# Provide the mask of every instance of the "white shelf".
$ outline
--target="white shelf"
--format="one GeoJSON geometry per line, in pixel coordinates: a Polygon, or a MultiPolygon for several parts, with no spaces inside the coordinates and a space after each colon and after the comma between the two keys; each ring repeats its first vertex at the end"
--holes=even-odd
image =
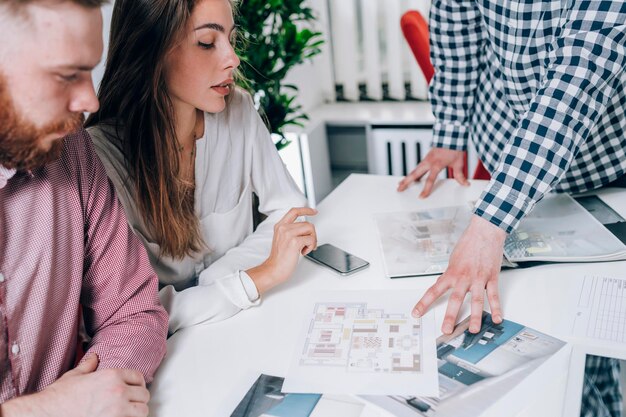
{"type": "MultiPolygon", "coordinates": [[[[430,103],[419,101],[404,101],[402,102],[343,102],[324,104],[308,112],[310,120],[306,124],[304,131],[311,131],[321,124],[336,126],[383,125],[403,126],[408,125],[430,125],[434,123],[435,119],[432,113],[430,103]]],[[[291,130],[296,133],[303,133],[302,129],[296,128],[291,130]]]]}

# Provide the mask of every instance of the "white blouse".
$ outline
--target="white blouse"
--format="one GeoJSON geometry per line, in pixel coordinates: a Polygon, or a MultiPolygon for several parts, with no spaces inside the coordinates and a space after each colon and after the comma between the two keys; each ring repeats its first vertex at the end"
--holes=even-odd
{"type": "Polygon", "coordinates": [[[130,227],[143,242],[162,286],[160,293],[161,302],[170,314],[169,333],[199,323],[223,320],[259,302],[259,297],[254,283],[244,271],[260,264],[269,256],[273,237],[273,226],[292,207],[305,206],[306,200],[287,171],[275,148],[268,131],[258,114],[249,95],[236,88],[231,101],[223,112],[215,114],[205,113],[205,135],[196,141],[195,178],[195,207],[199,220],[202,236],[208,248],[197,256],[176,260],[159,254],[159,245],[152,240],[135,203],[119,140],[112,125],[103,124],[88,129],[98,153],[125,209],[130,227]],[[253,234],[252,205],[252,192],[256,193],[260,200],[259,211],[268,216],[253,234]]]}

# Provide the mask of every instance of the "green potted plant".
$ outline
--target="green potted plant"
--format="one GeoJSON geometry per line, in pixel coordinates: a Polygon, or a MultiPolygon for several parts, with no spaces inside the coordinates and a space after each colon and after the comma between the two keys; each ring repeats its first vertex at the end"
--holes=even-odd
{"type": "Polygon", "coordinates": [[[282,83],[289,70],[320,53],[320,47],[323,43],[322,34],[312,29],[313,24],[316,20],[313,10],[305,5],[305,0],[242,0],[237,3],[237,24],[241,42],[237,48],[241,60],[239,84],[252,94],[258,109],[269,129],[278,139],[276,145],[279,150],[288,144],[284,134],[285,127],[292,125],[303,126],[303,122],[309,118],[295,101],[299,89],[294,85],[282,83]]]}

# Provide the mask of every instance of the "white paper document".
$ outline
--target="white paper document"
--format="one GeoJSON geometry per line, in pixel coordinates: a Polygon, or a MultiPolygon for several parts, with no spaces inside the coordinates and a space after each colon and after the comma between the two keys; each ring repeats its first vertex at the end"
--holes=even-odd
{"type": "Polygon", "coordinates": [[[571,326],[573,336],[583,339],[592,339],[622,343],[626,342],[626,279],[600,276],[586,276],[582,284],[574,295],[574,303],[570,310],[571,326]]]}
{"type": "Polygon", "coordinates": [[[373,290],[369,291],[342,291],[318,293],[306,319],[283,387],[283,392],[364,395],[411,394],[434,396],[439,392],[438,381],[434,315],[430,313],[419,319],[412,318],[411,311],[416,301],[414,292],[373,290]]]}

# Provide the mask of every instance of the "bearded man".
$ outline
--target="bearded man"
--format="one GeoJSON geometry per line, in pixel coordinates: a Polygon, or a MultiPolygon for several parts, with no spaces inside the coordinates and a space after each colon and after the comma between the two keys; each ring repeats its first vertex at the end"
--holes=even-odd
{"type": "Polygon", "coordinates": [[[99,109],[90,74],[102,54],[102,29],[101,0],[0,0],[0,195],[0,416],[147,416],[149,395],[146,386],[164,356],[168,316],[159,304],[157,295],[158,283],[141,243],[129,230],[126,218],[106,174],[81,126],[84,112],[93,112],[99,109]],[[84,358],[75,368],[79,327],[84,315],[84,327],[91,338],[84,358]]]}

